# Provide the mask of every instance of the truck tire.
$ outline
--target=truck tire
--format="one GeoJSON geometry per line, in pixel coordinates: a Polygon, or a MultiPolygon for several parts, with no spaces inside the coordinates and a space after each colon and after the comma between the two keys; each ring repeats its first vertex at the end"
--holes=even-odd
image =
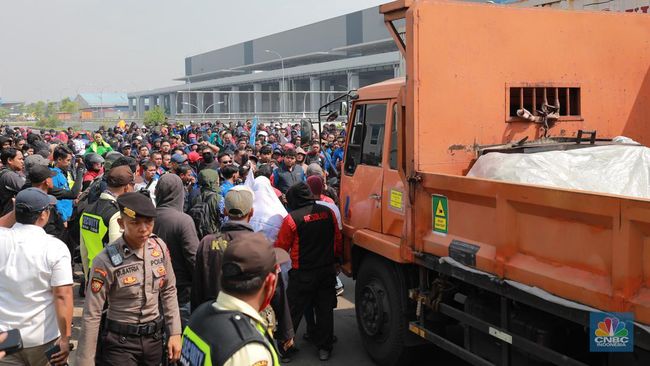
{"type": "Polygon", "coordinates": [[[359,271],[355,286],[355,307],[357,323],[364,347],[370,356],[377,364],[390,366],[407,363],[405,348],[405,340],[408,330],[408,323],[405,306],[406,293],[399,270],[394,264],[382,258],[372,255],[364,258],[359,271]]]}

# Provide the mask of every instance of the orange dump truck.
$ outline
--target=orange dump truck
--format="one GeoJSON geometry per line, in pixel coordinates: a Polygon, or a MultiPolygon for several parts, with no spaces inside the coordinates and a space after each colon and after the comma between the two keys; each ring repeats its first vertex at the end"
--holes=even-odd
{"type": "Polygon", "coordinates": [[[465,176],[479,157],[494,152],[528,154],[553,150],[588,149],[609,144],[614,136],[625,135],[647,146],[650,141],[650,16],[636,14],[525,9],[487,4],[402,0],[380,6],[387,26],[405,59],[406,76],[359,89],[351,106],[345,156],[340,176],[340,196],[346,246],[344,270],[356,278],[356,316],[363,343],[371,357],[380,364],[399,364],[409,357],[408,347],[427,340],[476,365],[650,365],[650,200],[584,191],[514,183],[465,176]],[[524,108],[533,115],[522,119],[524,108]]]}

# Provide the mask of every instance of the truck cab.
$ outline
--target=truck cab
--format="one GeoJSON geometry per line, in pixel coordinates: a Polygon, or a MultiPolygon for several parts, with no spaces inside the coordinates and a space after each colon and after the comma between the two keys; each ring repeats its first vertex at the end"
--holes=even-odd
{"type": "MultiPolygon", "coordinates": [[[[409,255],[401,252],[400,238],[403,234],[405,212],[405,182],[398,169],[398,125],[402,115],[398,97],[405,84],[405,78],[397,78],[359,89],[358,94],[359,98],[353,103],[348,124],[348,141],[340,175],[341,188],[340,193],[341,211],[344,229],[344,236],[348,242],[345,248],[352,249],[350,242],[360,243],[371,246],[384,256],[401,262],[402,255],[409,255]]],[[[346,261],[344,268],[352,274],[352,261],[346,261]]]]}

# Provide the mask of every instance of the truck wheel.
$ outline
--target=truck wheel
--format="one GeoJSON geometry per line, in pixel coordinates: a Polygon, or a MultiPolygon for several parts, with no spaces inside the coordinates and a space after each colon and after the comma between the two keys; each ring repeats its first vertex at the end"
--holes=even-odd
{"type": "Polygon", "coordinates": [[[386,260],[375,256],[368,256],[363,262],[359,271],[355,287],[355,305],[357,323],[365,349],[373,360],[381,365],[396,365],[405,363],[405,345],[404,341],[408,331],[407,318],[403,303],[406,294],[395,266],[386,260]]]}

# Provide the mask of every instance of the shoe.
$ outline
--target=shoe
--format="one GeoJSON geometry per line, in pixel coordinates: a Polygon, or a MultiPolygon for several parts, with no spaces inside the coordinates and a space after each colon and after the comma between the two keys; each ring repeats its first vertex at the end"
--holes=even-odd
{"type": "Polygon", "coordinates": [[[342,286],[338,288],[336,288],[336,296],[341,296],[344,292],[344,287],[342,286]]]}
{"type": "Polygon", "coordinates": [[[323,349],[319,349],[319,360],[322,361],[326,361],[330,359],[331,355],[331,351],[323,349]]]}
{"type": "Polygon", "coordinates": [[[299,349],[293,345],[286,350],[282,350],[281,346],[279,352],[280,354],[280,359],[282,363],[287,363],[291,362],[291,356],[296,353],[299,352],[299,349]]]}

